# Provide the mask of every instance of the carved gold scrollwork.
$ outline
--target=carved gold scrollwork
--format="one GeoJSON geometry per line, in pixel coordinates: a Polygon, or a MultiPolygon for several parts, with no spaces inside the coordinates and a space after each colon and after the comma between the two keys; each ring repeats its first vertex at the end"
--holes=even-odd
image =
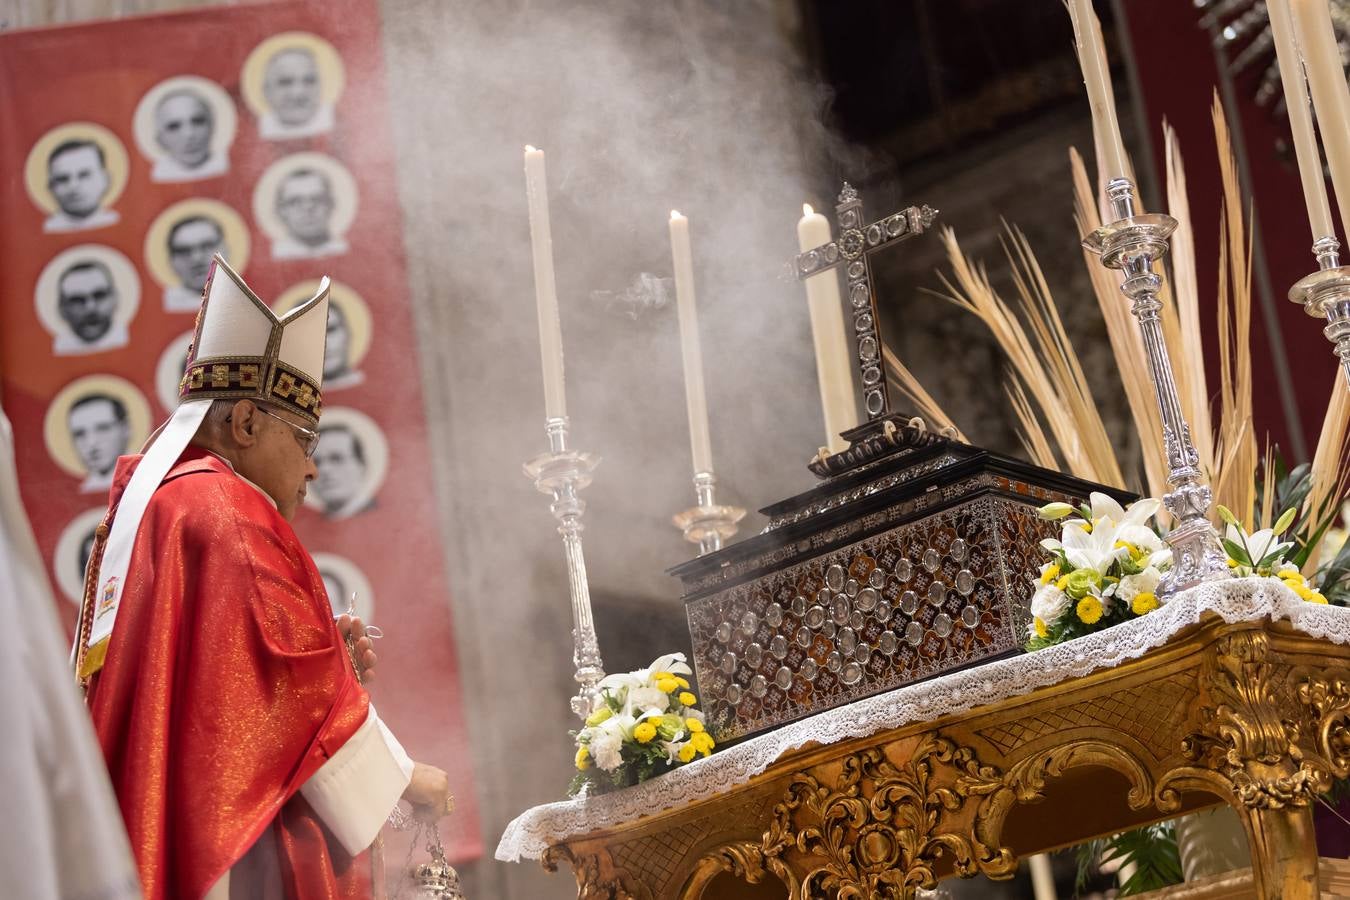
{"type": "Polygon", "coordinates": [[[636,880],[626,871],[615,866],[608,852],[602,850],[592,853],[576,853],[566,845],[555,845],[547,850],[541,859],[541,863],[548,872],[555,872],[560,862],[567,862],[573,870],[578,886],[578,900],[651,900],[652,895],[646,886],[636,880]]]}
{"type": "Polygon", "coordinates": [[[1350,777],[1350,673],[1340,672],[1331,677],[1314,675],[1306,677],[1298,686],[1298,700],[1313,714],[1312,728],[1315,745],[1332,774],[1337,778],[1350,777]]]}
{"type": "MultiPolygon", "coordinates": [[[[1200,728],[1182,740],[1183,755],[1200,766],[1218,773],[1231,785],[1232,793],[1241,804],[1251,809],[1278,809],[1288,806],[1306,806],[1330,784],[1327,766],[1305,759],[1300,743],[1301,721],[1307,718],[1305,710],[1281,706],[1269,661],[1269,637],[1262,631],[1244,631],[1222,637],[1206,656],[1202,675],[1211,700],[1202,707],[1200,728]]],[[[1329,734],[1344,734],[1344,709],[1338,714],[1330,710],[1329,734]],[[1339,714],[1340,732],[1334,723],[1339,714]]],[[[1317,688],[1309,686],[1309,702],[1314,695],[1322,697],[1317,688]]]]}
{"type": "Polygon", "coordinates": [[[934,867],[940,855],[950,856],[958,874],[970,876],[981,870],[992,877],[1008,877],[1017,865],[1010,851],[987,847],[971,833],[969,818],[958,816],[969,799],[997,791],[1003,783],[997,770],[980,764],[972,751],[931,733],[925,736],[903,767],[893,764],[879,748],[870,748],[846,758],[835,787],[827,787],[811,775],[800,773],[793,778],[782,801],[773,808],[773,819],[759,849],[765,861],[792,856],[808,860],[801,884],[801,896],[829,895],[845,899],[908,897],[916,887],[933,887],[936,883],[934,867]]]}

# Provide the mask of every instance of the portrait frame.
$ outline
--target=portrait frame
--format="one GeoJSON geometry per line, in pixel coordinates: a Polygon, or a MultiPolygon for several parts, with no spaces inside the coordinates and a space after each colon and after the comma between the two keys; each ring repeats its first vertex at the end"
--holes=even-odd
{"type": "Polygon", "coordinates": [[[263,173],[254,188],[252,202],[255,224],[271,240],[272,259],[319,258],[347,253],[346,239],[358,212],[359,200],[356,180],[348,169],[336,158],[319,152],[306,151],[287,155],[273,162],[263,173]],[[314,169],[325,175],[332,187],[334,204],[330,227],[332,248],[315,253],[279,252],[279,248],[294,244],[295,239],[279,217],[275,207],[276,194],[284,179],[294,172],[305,169],[314,169]]]}
{"type": "Polygon", "coordinates": [[[134,453],[143,445],[150,435],[153,425],[149,404],[140,390],[128,380],[115,375],[95,374],[77,378],[62,388],[50,402],[44,415],[43,434],[48,454],[58,467],[73,477],[84,479],[90,474],[80,457],[69,434],[68,418],[71,408],[80,400],[92,395],[113,396],[126,407],[129,430],[127,453],[134,453]]]}
{"type": "MultiPolygon", "coordinates": [[[[360,366],[366,357],[372,344],[374,319],[364,298],[348,284],[330,278],[329,309],[337,309],[345,319],[350,337],[347,360],[349,373],[347,378],[335,383],[325,376],[322,386],[324,394],[354,386],[365,381],[360,366]]],[[[283,315],[311,298],[317,290],[320,283],[318,279],[311,279],[294,284],[281,293],[273,303],[272,309],[279,316],[283,315]]]]}
{"type": "Polygon", "coordinates": [[[209,218],[221,228],[223,239],[222,254],[237,272],[244,272],[250,260],[252,249],[250,230],[242,215],[232,207],[220,201],[207,198],[190,198],[170,205],[156,216],[146,233],[143,250],[146,267],[152,278],[163,290],[163,309],[168,312],[198,312],[202,299],[200,292],[194,295],[190,308],[185,294],[180,300],[179,295],[186,290],[181,284],[169,258],[168,239],[174,227],[186,219],[197,217],[209,218]]]}
{"type": "Polygon", "coordinates": [[[103,244],[80,244],[61,251],[44,266],[35,285],[33,302],[39,321],[53,337],[53,356],[81,356],[119,349],[129,344],[129,330],[140,306],[141,286],[139,274],[134,264],[119,250],[103,244]],[[119,306],[108,334],[92,343],[86,342],[75,334],[59,313],[60,281],[69,269],[84,262],[98,262],[108,269],[118,293],[119,306]]]}
{"type": "Polygon", "coordinates": [[[25,162],[24,173],[25,185],[30,199],[39,210],[49,217],[43,228],[44,232],[79,231],[108,227],[121,220],[114,207],[126,189],[130,173],[130,162],[128,153],[120,138],[105,126],[90,121],[75,121],[61,124],[47,131],[34,143],[25,162]],[[87,140],[99,145],[103,152],[105,166],[109,174],[109,188],[98,209],[105,215],[93,214],[95,221],[85,227],[71,228],[52,228],[50,219],[60,213],[61,208],[48,186],[48,157],[59,145],[72,140],[87,140]]]}
{"type": "MultiPolygon", "coordinates": [[[[339,427],[348,429],[360,443],[366,471],[364,481],[339,510],[332,513],[327,512],[318,487],[318,477],[311,484],[306,496],[305,505],[330,521],[339,521],[356,516],[367,510],[378,495],[387,475],[389,463],[389,448],[387,439],[379,425],[368,415],[351,407],[325,405],[319,424],[320,448],[324,431],[339,427]]],[[[321,469],[319,478],[323,478],[321,469]]]]}
{"type": "MultiPolygon", "coordinates": [[[[370,581],[362,569],[348,558],[331,552],[314,552],[311,556],[321,577],[330,572],[343,584],[346,596],[335,599],[330,594],[329,599],[335,618],[345,613],[347,609],[348,598],[352,592],[356,593],[356,615],[367,625],[372,624],[376,611],[376,602],[370,581]]],[[[326,593],[328,585],[325,580],[326,593]]]]}
{"type": "Polygon", "coordinates": [[[258,125],[259,134],[264,140],[285,141],[327,133],[334,128],[336,106],[345,90],[346,72],[341,56],[333,44],[312,32],[288,31],[269,36],[253,48],[245,59],[240,76],[240,91],[245,105],[253,115],[258,125]],[[315,121],[296,126],[287,126],[274,120],[274,112],[264,92],[265,77],[268,64],[278,53],[294,49],[307,50],[313,55],[320,78],[320,105],[314,117],[315,121]]]}
{"type": "Polygon", "coordinates": [[[82,604],[84,588],[83,574],[77,578],[80,549],[85,539],[91,535],[102,521],[107,511],[107,506],[99,506],[85,510],[73,518],[63,529],[57,541],[52,558],[53,573],[60,592],[78,608],[82,604]]]}
{"type": "Polygon", "coordinates": [[[183,183],[221,177],[230,171],[229,155],[237,132],[238,118],[235,104],[223,87],[210,79],[195,75],[176,75],[161,81],[147,91],[138,103],[133,116],[133,133],[141,155],[153,165],[149,180],[156,183],[183,183]],[[168,94],[183,90],[196,92],[208,103],[215,115],[210,154],[200,174],[185,169],[179,174],[171,170],[180,165],[160,146],[156,136],[155,113],[160,102],[168,94]]]}

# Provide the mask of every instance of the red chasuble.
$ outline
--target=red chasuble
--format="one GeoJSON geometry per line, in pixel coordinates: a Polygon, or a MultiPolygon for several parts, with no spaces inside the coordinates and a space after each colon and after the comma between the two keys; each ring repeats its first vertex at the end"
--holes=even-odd
{"type": "MultiPolygon", "coordinates": [[[[136,857],[147,900],[197,900],[270,828],[275,838],[287,897],[296,900],[371,896],[369,864],[348,856],[297,791],[357,731],[367,717],[368,696],[357,681],[318,572],[289,526],[267,499],[214,455],[190,446],[152,497],[136,536],[124,594],[104,666],[90,684],[89,704],[136,857]]],[[[140,457],[120,459],[112,488],[113,512],[140,457]]]]}

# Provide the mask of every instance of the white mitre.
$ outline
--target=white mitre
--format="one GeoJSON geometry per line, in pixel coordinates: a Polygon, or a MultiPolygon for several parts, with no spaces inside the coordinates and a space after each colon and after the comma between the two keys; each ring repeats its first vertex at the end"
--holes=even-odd
{"type": "Polygon", "coordinates": [[[136,534],[150,498],[196,434],[212,403],[218,399],[247,399],[282,407],[317,426],[321,410],[321,390],[329,298],[329,279],[324,276],[312,298],[279,317],[217,253],[207,280],[179,392],[179,403],[171,418],[158,429],[123,493],[101,556],[96,546],[88,572],[80,632],[88,623],[87,640],[76,634],[79,677],[86,678],[101,667],[114,623],[136,534]]]}

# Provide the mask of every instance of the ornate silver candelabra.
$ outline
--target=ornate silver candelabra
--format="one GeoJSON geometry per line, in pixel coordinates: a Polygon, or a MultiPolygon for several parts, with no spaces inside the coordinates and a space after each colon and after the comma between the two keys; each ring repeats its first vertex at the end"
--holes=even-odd
{"type": "Polygon", "coordinates": [[[571,701],[571,709],[583,720],[590,714],[598,683],[605,675],[593,621],[581,536],[583,528],[581,520],[585,505],[578,492],[590,484],[592,472],[600,460],[590,454],[567,448],[568,420],[565,416],[545,420],[550,450],[524,465],[525,474],[533,480],[537,490],[552,497],[551,512],[558,521],[558,532],[562,536],[569,577],[569,588],[573,617],[575,679],[581,688],[571,701]]]}
{"type": "Polygon", "coordinates": [[[1132,312],[1138,321],[1163,423],[1163,438],[1169,468],[1168,481],[1171,490],[1163,500],[1178,522],[1166,539],[1173,550],[1173,565],[1159,586],[1159,595],[1167,596],[1208,580],[1231,577],[1217,533],[1207,517],[1213,494],[1203,481],[1197,453],[1182,410],[1159,316],[1161,276],[1154,271],[1154,263],[1167,254],[1169,237],[1178,223],[1166,214],[1135,214],[1134,186],[1129,179],[1117,178],[1108,183],[1107,194],[1116,221],[1104,225],[1083,240],[1083,246],[1100,255],[1103,266],[1123,271],[1122,293],[1132,301],[1132,312]]]}
{"type": "Polygon", "coordinates": [[[1350,266],[1340,266],[1338,256],[1340,245],[1333,235],[1317,239],[1312,248],[1319,266],[1318,270],[1295,283],[1289,291],[1289,299],[1301,304],[1308,315],[1328,321],[1322,332],[1334,346],[1334,350],[1350,385],[1350,266]]]}
{"type": "Polygon", "coordinates": [[[699,556],[719,550],[737,531],[737,524],[744,516],[746,511],[742,508],[717,504],[715,499],[716,477],[712,472],[697,472],[693,478],[697,505],[672,517],[674,524],[681,529],[686,540],[699,545],[699,556]]]}

